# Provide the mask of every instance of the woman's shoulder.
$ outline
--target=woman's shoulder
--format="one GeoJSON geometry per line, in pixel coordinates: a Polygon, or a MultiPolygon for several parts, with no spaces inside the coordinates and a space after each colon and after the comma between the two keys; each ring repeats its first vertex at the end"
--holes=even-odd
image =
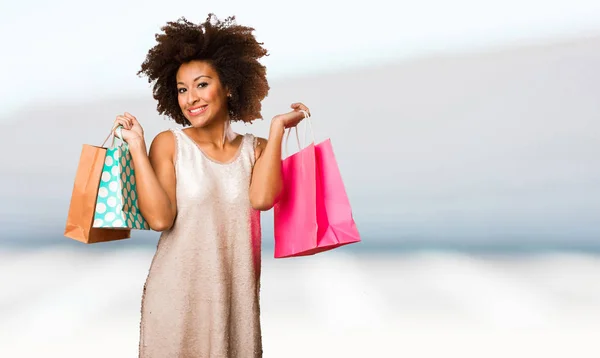
{"type": "Polygon", "coordinates": [[[267,140],[264,138],[255,135],[255,134],[246,132],[248,133],[243,134],[241,133],[235,133],[240,136],[241,136],[250,143],[252,143],[254,148],[257,148],[258,146],[262,146],[266,145],[267,140]]]}
{"type": "Polygon", "coordinates": [[[255,135],[251,133],[247,133],[243,135],[251,146],[254,151],[254,156],[255,160],[259,158],[266,146],[267,140],[264,138],[255,135]]]}
{"type": "Polygon", "coordinates": [[[153,139],[153,143],[163,144],[168,143],[174,143],[177,129],[168,129],[158,133],[153,139]]]}
{"type": "Polygon", "coordinates": [[[152,141],[151,147],[151,151],[156,150],[163,152],[173,152],[176,144],[176,129],[168,129],[157,134],[152,141]]]}

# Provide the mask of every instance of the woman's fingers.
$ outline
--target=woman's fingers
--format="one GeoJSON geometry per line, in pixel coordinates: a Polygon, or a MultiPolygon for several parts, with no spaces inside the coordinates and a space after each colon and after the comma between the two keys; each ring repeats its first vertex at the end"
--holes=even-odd
{"type": "Polygon", "coordinates": [[[123,126],[124,129],[130,130],[132,126],[131,119],[128,118],[123,116],[117,116],[115,122],[116,123],[123,126]]]}
{"type": "Polygon", "coordinates": [[[309,117],[310,115],[310,111],[308,107],[302,103],[300,102],[296,102],[291,105],[291,109],[292,108],[297,111],[306,111],[309,117]]]}
{"type": "Polygon", "coordinates": [[[136,121],[136,117],[131,114],[127,112],[125,112],[124,114],[124,118],[125,117],[131,120],[132,121],[136,121]]]}

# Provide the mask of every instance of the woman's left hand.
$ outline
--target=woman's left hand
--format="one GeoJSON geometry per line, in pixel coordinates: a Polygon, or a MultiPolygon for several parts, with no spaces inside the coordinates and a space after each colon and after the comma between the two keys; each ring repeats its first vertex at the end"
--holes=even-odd
{"type": "Polygon", "coordinates": [[[297,126],[305,117],[304,113],[301,111],[305,111],[310,117],[310,110],[304,104],[300,103],[294,103],[290,106],[293,110],[287,113],[278,115],[273,118],[272,123],[280,125],[285,129],[297,126]]]}

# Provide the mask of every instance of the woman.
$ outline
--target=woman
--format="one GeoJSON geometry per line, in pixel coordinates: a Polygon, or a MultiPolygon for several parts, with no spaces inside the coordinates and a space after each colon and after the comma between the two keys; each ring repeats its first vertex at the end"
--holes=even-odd
{"type": "Polygon", "coordinates": [[[260,212],[272,208],[282,190],[281,169],[281,142],[285,129],[297,125],[310,110],[301,103],[292,104],[292,111],[272,118],[268,140],[248,135],[237,135],[228,128],[231,121],[249,122],[260,117],[261,102],[269,91],[265,68],[257,61],[268,53],[252,34],[253,29],[235,24],[233,16],[221,22],[211,14],[204,23],[197,25],[183,19],[168,23],[157,36],[157,44],[149,52],[140,72],[154,82],[153,91],[159,113],[167,115],[185,128],[166,131],[156,135],[147,154],[142,127],[136,118],[128,113],[117,116],[116,123],[123,125],[122,137],[128,143],[134,164],[140,210],[152,229],[162,233],[144,288],[141,314],[140,357],[262,357],[262,349],[259,313],[260,253],[260,212]]]}

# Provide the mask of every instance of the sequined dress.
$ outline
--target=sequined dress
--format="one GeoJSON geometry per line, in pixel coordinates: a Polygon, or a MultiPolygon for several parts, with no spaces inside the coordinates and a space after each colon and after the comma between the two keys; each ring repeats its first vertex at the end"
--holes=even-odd
{"type": "Polygon", "coordinates": [[[255,157],[256,138],[250,134],[245,134],[236,155],[227,163],[217,162],[206,155],[189,136],[179,129],[172,129],[176,142],[175,166],[176,176],[177,217],[172,228],[162,233],[147,277],[142,300],[139,353],[142,358],[208,357],[231,358],[262,357],[259,298],[260,266],[260,213],[252,209],[249,200],[249,185],[255,157]]]}

